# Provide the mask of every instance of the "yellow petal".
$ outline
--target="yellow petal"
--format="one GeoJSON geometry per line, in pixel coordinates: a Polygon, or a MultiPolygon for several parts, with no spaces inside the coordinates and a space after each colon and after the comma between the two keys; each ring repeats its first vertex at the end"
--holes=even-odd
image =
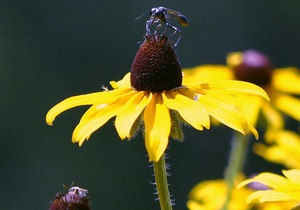
{"type": "Polygon", "coordinates": [[[262,106],[263,103],[266,103],[266,101],[262,98],[258,96],[249,95],[239,94],[236,98],[237,104],[238,105],[236,105],[238,109],[244,116],[251,125],[255,126],[259,116],[260,110],[262,106]]]}
{"type": "Polygon", "coordinates": [[[290,67],[286,67],[288,68],[284,68],[276,69],[274,70],[272,76],[272,87],[280,91],[293,94],[300,94],[300,71],[298,68],[290,67]]]}
{"type": "MultiPolygon", "coordinates": [[[[209,116],[205,109],[202,105],[191,98],[187,97],[190,91],[187,89],[182,89],[181,88],[180,93],[176,90],[172,91],[166,91],[164,95],[163,93],[163,98],[168,108],[171,109],[178,111],[181,116],[184,120],[195,128],[199,130],[203,130],[203,126],[209,129],[210,125],[210,121],[209,116]]],[[[194,93],[191,94],[195,95],[194,93]]]]}
{"type": "Polygon", "coordinates": [[[273,102],[277,108],[295,119],[299,121],[300,121],[300,100],[294,97],[284,94],[281,94],[274,98],[273,101],[273,102]]]}
{"type": "Polygon", "coordinates": [[[285,177],[296,185],[297,185],[297,188],[296,188],[300,193],[300,170],[298,169],[294,169],[290,170],[283,170],[282,172],[285,176],[285,177]]]}
{"type": "Polygon", "coordinates": [[[276,129],[274,130],[280,129],[284,127],[284,120],[281,114],[275,109],[273,107],[270,103],[263,103],[262,107],[261,108],[262,113],[264,117],[267,121],[270,127],[274,129],[276,129]]]}
{"type": "Polygon", "coordinates": [[[161,93],[157,93],[153,95],[152,99],[148,105],[145,109],[144,113],[145,135],[145,143],[149,156],[149,161],[158,161],[163,154],[168,144],[168,140],[171,128],[171,123],[169,110],[164,103],[161,93]]]}
{"type": "Polygon", "coordinates": [[[203,82],[207,82],[220,81],[233,79],[233,71],[229,68],[227,66],[221,65],[202,65],[191,68],[186,68],[182,69],[183,71],[183,84],[191,84],[203,82]]]}
{"type": "Polygon", "coordinates": [[[115,82],[117,81],[111,81],[110,84],[114,89],[123,88],[129,88],[130,86],[130,73],[127,73],[123,78],[122,80],[115,82]]]}
{"type": "Polygon", "coordinates": [[[143,91],[140,91],[135,93],[135,95],[130,98],[123,107],[121,112],[117,115],[115,123],[116,128],[119,135],[121,139],[124,139],[130,136],[130,131],[133,124],[137,118],[148,104],[152,97],[152,96],[153,95],[143,91]]]}
{"type": "Polygon", "coordinates": [[[206,110],[209,114],[210,115],[215,118],[222,123],[227,126],[244,134],[248,132],[249,131],[249,127],[247,122],[241,113],[234,108],[233,106],[226,104],[219,100],[214,99],[210,96],[204,95],[200,96],[199,95],[198,101],[204,106],[206,110]]]}
{"type": "Polygon", "coordinates": [[[250,179],[244,181],[239,184],[238,187],[239,188],[248,184],[252,182],[258,182],[263,184],[273,189],[278,190],[283,190],[285,191],[297,189],[298,186],[295,187],[295,184],[291,182],[285,178],[279,175],[271,173],[265,172],[264,172],[250,179]]]}
{"type": "Polygon", "coordinates": [[[131,90],[129,89],[119,89],[117,90],[110,91],[104,92],[99,92],[83,95],[74,96],[66,99],[59,103],[49,110],[46,116],[46,121],[48,125],[52,125],[53,121],[54,121],[56,116],[65,111],[71,108],[78,107],[76,106],[91,105],[97,103],[109,103],[116,100],[119,96],[131,90]]]}
{"type": "Polygon", "coordinates": [[[75,142],[79,142],[80,146],[84,141],[86,139],[95,131],[102,126],[111,118],[117,115],[120,111],[125,103],[125,102],[129,100],[131,96],[131,94],[127,94],[126,98],[126,94],[121,96],[117,100],[112,103],[105,106],[99,106],[93,105],[95,106],[91,107],[88,115],[84,115],[81,119],[79,123],[76,127],[73,133],[72,141],[75,142]]]}
{"type": "Polygon", "coordinates": [[[101,102],[96,103],[87,110],[83,115],[81,119],[81,121],[85,120],[86,119],[94,116],[97,115],[98,111],[100,111],[107,106],[112,103],[121,103],[117,101],[122,101],[126,102],[128,100],[133,96],[135,95],[136,91],[132,90],[129,91],[120,95],[116,97],[111,97],[111,100],[105,100],[105,102],[99,101],[101,102]]]}
{"type": "Polygon", "coordinates": [[[243,62],[243,53],[241,52],[232,52],[228,54],[226,58],[226,62],[228,65],[229,66],[232,68],[233,68],[239,65],[243,62]]]}
{"type": "Polygon", "coordinates": [[[282,164],[288,167],[289,168],[300,168],[300,136],[290,131],[285,131],[281,130],[276,132],[269,130],[266,135],[265,139],[268,143],[272,143],[272,145],[267,147],[266,145],[260,144],[255,144],[253,148],[255,152],[269,161],[282,164]]]}
{"type": "Polygon", "coordinates": [[[204,83],[200,84],[197,88],[194,84],[192,88],[196,88],[203,93],[212,95],[213,94],[247,94],[260,96],[264,98],[269,101],[270,100],[266,92],[260,87],[251,83],[241,81],[231,80],[227,80],[229,81],[225,81],[206,83],[204,83]]]}
{"type": "MultiPolygon", "coordinates": [[[[287,201],[300,201],[300,192],[284,192],[273,190],[266,190],[262,191],[257,191],[253,193],[248,197],[247,202],[249,203],[253,200],[259,200],[260,203],[266,202],[270,202],[287,201]]],[[[290,209],[289,207],[288,209],[290,209]]]]}

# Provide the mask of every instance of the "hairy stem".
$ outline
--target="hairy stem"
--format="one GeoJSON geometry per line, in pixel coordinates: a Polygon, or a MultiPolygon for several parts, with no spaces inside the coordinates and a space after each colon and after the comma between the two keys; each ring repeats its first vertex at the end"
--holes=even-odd
{"type": "Polygon", "coordinates": [[[168,187],[167,176],[165,160],[165,155],[162,155],[158,162],[153,161],[154,167],[154,171],[156,184],[161,210],[172,210],[172,205],[170,197],[170,195],[168,187]]]}

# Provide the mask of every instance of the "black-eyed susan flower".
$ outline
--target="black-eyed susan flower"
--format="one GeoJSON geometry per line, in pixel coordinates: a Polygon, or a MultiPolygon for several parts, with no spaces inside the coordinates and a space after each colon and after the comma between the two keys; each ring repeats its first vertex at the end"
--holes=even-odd
{"type": "MultiPolygon", "coordinates": [[[[223,209],[223,205],[226,200],[227,189],[228,187],[225,180],[220,179],[218,180],[209,180],[201,182],[194,187],[189,194],[188,199],[187,205],[189,210],[217,210],[223,209]]],[[[262,204],[255,202],[247,203],[247,199],[254,191],[252,188],[244,187],[240,189],[236,188],[236,184],[232,191],[230,203],[228,204],[227,209],[232,210],[284,210],[291,209],[296,204],[288,202],[267,202],[262,204]]],[[[238,182],[242,180],[244,176],[239,176],[236,181],[238,182]]]]}
{"type": "Polygon", "coordinates": [[[164,152],[168,144],[168,140],[170,136],[180,140],[182,136],[179,122],[183,122],[190,125],[198,130],[209,129],[210,125],[210,116],[231,128],[244,134],[250,131],[257,137],[257,132],[237,109],[226,102],[233,98],[238,94],[242,94],[253,95],[268,99],[267,94],[260,87],[246,82],[238,81],[211,82],[194,83],[190,85],[182,82],[182,75],[181,68],[176,55],[168,42],[168,37],[164,35],[147,35],[144,42],[140,47],[133,61],[130,73],[126,74],[124,78],[120,81],[111,83],[114,89],[82,95],[72,97],[68,98],[54,106],[47,114],[46,119],[47,123],[51,125],[57,115],[71,108],[79,106],[87,105],[91,106],[84,114],[73,132],[72,141],[81,144],[91,136],[91,134],[101,127],[110,119],[115,117],[115,127],[121,139],[131,139],[141,121],[144,125],[145,133],[145,143],[150,161],[158,161],[164,152]]]}
{"type": "MultiPolygon", "coordinates": [[[[288,202],[295,207],[300,201],[300,170],[296,169],[291,170],[283,170],[282,172],[285,177],[276,174],[265,172],[258,175],[250,179],[241,182],[238,186],[240,188],[248,184],[257,182],[265,185],[271,189],[265,190],[259,190],[254,192],[248,197],[247,202],[249,203],[256,200],[261,203],[268,202],[288,202]]],[[[287,208],[290,209],[292,208],[287,208]]]]}
{"type": "Polygon", "coordinates": [[[260,112],[267,121],[269,128],[282,128],[284,123],[282,115],[279,111],[281,111],[286,114],[299,121],[300,121],[300,100],[292,95],[300,95],[300,70],[294,67],[290,67],[273,69],[270,59],[262,53],[254,50],[248,50],[244,52],[232,53],[228,55],[227,60],[228,65],[204,65],[191,68],[183,69],[184,75],[183,82],[206,81],[238,80],[250,82],[260,86],[270,95],[271,103],[269,103],[256,96],[239,95],[235,101],[236,105],[239,109],[246,117],[252,125],[256,125],[258,118],[260,112]],[[248,103],[244,103],[244,101],[248,101],[248,103]]]}
{"type": "Polygon", "coordinates": [[[282,164],[291,169],[300,169],[300,138],[299,134],[291,131],[285,130],[275,131],[269,132],[265,135],[265,139],[268,145],[260,143],[254,144],[254,152],[265,158],[266,160],[280,164],[282,164]]]}

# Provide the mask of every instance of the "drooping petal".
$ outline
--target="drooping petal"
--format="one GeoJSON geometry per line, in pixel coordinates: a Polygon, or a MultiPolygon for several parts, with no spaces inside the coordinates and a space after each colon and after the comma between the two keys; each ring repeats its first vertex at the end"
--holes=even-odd
{"type": "Polygon", "coordinates": [[[273,99],[273,102],[278,109],[292,117],[297,120],[300,121],[300,99],[284,94],[278,94],[278,96],[273,99]]]}
{"type": "MultiPolygon", "coordinates": [[[[163,97],[164,101],[169,109],[172,109],[178,111],[182,118],[188,123],[195,128],[199,130],[203,130],[203,126],[209,129],[210,125],[210,121],[208,113],[206,112],[204,107],[199,103],[192,98],[192,99],[187,97],[188,93],[188,89],[182,89],[181,88],[180,93],[176,90],[172,91],[168,91],[164,92],[163,97]]],[[[193,95],[195,96],[194,92],[193,95]]]]}
{"type": "Polygon", "coordinates": [[[218,81],[229,80],[233,79],[233,75],[232,70],[228,67],[224,65],[202,65],[191,68],[184,68],[183,71],[183,83],[184,85],[189,84],[194,84],[202,82],[213,82],[218,81]]]}
{"type": "Polygon", "coordinates": [[[199,103],[201,103],[209,114],[210,115],[215,118],[222,123],[227,126],[244,134],[248,132],[249,131],[249,127],[247,122],[241,113],[234,108],[234,106],[226,104],[219,100],[217,100],[209,96],[205,95],[200,95],[198,99],[199,103]]]}
{"type": "Polygon", "coordinates": [[[126,101],[128,101],[132,95],[130,94],[125,94],[121,96],[117,100],[110,104],[108,104],[104,106],[97,106],[95,105],[92,107],[90,109],[89,115],[84,114],[79,123],[76,127],[73,133],[72,140],[74,142],[79,142],[79,146],[80,144],[81,146],[85,139],[87,139],[91,134],[102,126],[111,118],[115,116],[119,113],[126,101]],[[90,112],[94,110],[94,113],[90,112]]]}
{"type": "Polygon", "coordinates": [[[115,123],[115,126],[119,135],[121,139],[129,138],[130,134],[131,128],[137,118],[149,103],[152,97],[152,94],[150,94],[144,91],[139,91],[141,92],[136,92],[134,96],[132,96],[126,104],[124,104],[121,112],[117,115],[115,123]]]}
{"type": "Polygon", "coordinates": [[[89,94],[74,96],[66,99],[62,101],[49,110],[46,116],[46,121],[48,125],[52,125],[53,121],[54,121],[56,116],[65,111],[71,108],[78,107],[76,106],[90,105],[100,103],[110,103],[118,98],[118,96],[130,91],[129,87],[126,89],[120,89],[111,91],[103,92],[98,92],[89,94]]]}
{"type": "Polygon", "coordinates": [[[286,67],[288,68],[283,68],[275,69],[273,72],[272,83],[272,87],[282,92],[284,92],[292,94],[300,94],[300,71],[298,68],[292,67],[286,67]]]}
{"type": "Polygon", "coordinates": [[[250,124],[254,126],[255,126],[259,116],[260,110],[262,106],[262,104],[267,103],[264,99],[258,96],[240,94],[236,96],[237,105],[236,105],[238,109],[243,115],[249,123],[250,124]]]}
{"type": "Polygon", "coordinates": [[[168,144],[168,140],[171,128],[171,123],[169,110],[164,103],[161,93],[157,93],[153,95],[153,96],[150,102],[145,109],[144,113],[145,135],[145,143],[149,156],[149,161],[158,161],[163,154],[168,144]]]}
{"type": "Polygon", "coordinates": [[[270,100],[266,92],[260,87],[251,83],[245,82],[244,81],[228,80],[229,81],[225,81],[206,83],[202,83],[197,86],[195,85],[188,85],[188,87],[192,87],[199,91],[200,93],[212,95],[215,94],[247,94],[260,96],[264,98],[269,101],[270,100]]]}

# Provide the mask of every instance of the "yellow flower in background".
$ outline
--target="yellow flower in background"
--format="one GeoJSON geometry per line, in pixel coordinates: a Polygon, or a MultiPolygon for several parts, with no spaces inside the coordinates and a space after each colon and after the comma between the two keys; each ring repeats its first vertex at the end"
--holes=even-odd
{"type": "MultiPolygon", "coordinates": [[[[188,200],[187,205],[189,210],[218,210],[222,208],[226,199],[227,187],[226,182],[222,179],[218,180],[210,180],[201,182],[194,187],[191,191],[188,196],[188,200]]],[[[234,188],[232,192],[232,198],[229,204],[228,209],[233,210],[247,210],[251,208],[246,202],[247,197],[253,192],[246,188],[239,190],[234,188]]]]}
{"type": "Polygon", "coordinates": [[[250,82],[260,86],[267,92],[271,100],[271,104],[256,96],[238,95],[234,103],[249,121],[251,125],[256,125],[260,111],[266,120],[269,128],[283,128],[284,122],[282,116],[278,110],[279,110],[297,120],[300,121],[300,100],[292,95],[300,95],[300,71],[298,68],[292,67],[273,69],[270,61],[267,56],[259,52],[253,50],[249,50],[244,52],[232,53],[228,55],[227,60],[228,66],[220,65],[205,65],[183,69],[183,81],[188,83],[196,81],[206,81],[210,82],[214,81],[233,80],[240,80],[250,82]],[[249,103],[244,103],[246,101],[249,103]]]}
{"type": "Polygon", "coordinates": [[[240,188],[248,184],[257,182],[265,185],[271,189],[268,190],[259,190],[254,192],[248,197],[247,202],[249,203],[253,201],[257,200],[261,203],[268,202],[288,202],[295,207],[299,204],[300,200],[300,170],[296,169],[291,170],[283,170],[282,172],[285,177],[276,174],[265,172],[258,175],[250,179],[241,182],[238,186],[240,188]]]}
{"type": "Polygon", "coordinates": [[[283,130],[268,132],[265,136],[265,141],[271,144],[269,145],[260,143],[254,144],[254,152],[265,158],[268,161],[277,163],[282,164],[291,169],[300,169],[300,137],[298,134],[291,131],[283,130]]]}
{"type": "Polygon", "coordinates": [[[220,95],[227,100],[233,99],[235,94],[246,94],[255,95],[268,99],[267,94],[260,87],[246,82],[236,81],[229,81],[209,83],[208,82],[196,83],[190,85],[182,84],[182,74],[180,66],[175,53],[167,41],[169,39],[165,36],[152,36],[148,35],[139,49],[132,64],[131,73],[126,75],[121,81],[115,82],[110,82],[115,90],[109,90],[105,87],[105,91],[70,97],[54,106],[46,115],[46,122],[51,125],[57,115],[71,108],[79,106],[87,105],[91,106],[84,114],[73,132],[72,141],[81,144],[89,138],[91,134],[101,127],[110,119],[115,117],[115,127],[121,139],[132,138],[140,123],[144,123],[145,135],[145,144],[149,157],[149,161],[158,161],[164,152],[168,144],[169,136],[181,140],[182,138],[180,126],[180,121],[188,124],[199,130],[210,127],[210,116],[231,128],[236,130],[244,134],[250,131],[258,138],[257,131],[251,126],[240,112],[231,105],[226,103],[219,99],[220,95]]]}
{"type": "MultiPolygon", "coordinates": [[[[189,194],[188,199],[187,206],[189,210],[219,210],[223,209],[223,206],[226,199],[227,189],[227,185],[224,179],[218,180],[210,180],[201,182],[194,187],[189,194]]],[[[231,200],[228,206],[228,210],[287,210],[292,208],[296,204],[287,202],[269,202],[261,204],[253,202],[248,204],[246,199],[254,192],[253,189],[244,187],[245,188],[238,189],[234,187],[231,196],[231,200]]],[[[238,181],[242,180],[243,177],[240,176],[237,180],[238,181]]]]}

